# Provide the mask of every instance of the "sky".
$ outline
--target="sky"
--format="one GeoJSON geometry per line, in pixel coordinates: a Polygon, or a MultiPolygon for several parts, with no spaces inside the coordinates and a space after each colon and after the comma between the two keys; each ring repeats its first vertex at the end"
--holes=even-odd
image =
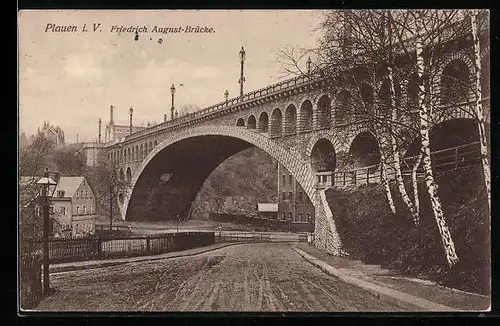
{"type": "Polygon", "coordinates": [[[223,101],[225,89],[229,90],[229,98],[238,96],[240,71],[239,52],[243,45],[246,53],[244,68],[245,82],[244,87],[245,93],[284,80],[284,72],[278,60],[279,51],[292,48],[313,48],[321,36],[316,29],[321,20],[321,12],[292,10],[280,11],[179,11],[21,11],[18,17],[19,59],[19,129],[29,135],[35,133],[45,120],[64,129],[66,143],[76,142],[77,133],[80,141],[93,141],[97,139],[99,117],[103,121],[102,134],[109,119],[109,106],[114,105],[114,119],[116,124],[128,124],[128,109],[134,107],[134,125],[162,122],[165,112],[170,117],[171,96],[170,86],[176,84],[175,108],[193,104],[203,108],[223,101]],[[154,25],[174,28],[192,26],[213,28],[213,33],[153,33],[154,25]],[[112,31],[113,26],[146,26],[147,32],[139,33],[139,41],[134,40],[135,33],[112,31]],[[75,25],[77,30],[73,32],[57,32],[64,26],[75,25]]]}

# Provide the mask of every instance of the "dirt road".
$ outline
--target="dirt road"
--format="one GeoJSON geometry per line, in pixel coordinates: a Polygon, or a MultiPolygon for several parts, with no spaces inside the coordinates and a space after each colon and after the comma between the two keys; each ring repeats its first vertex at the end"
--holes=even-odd
{"type": "Polygon", "coordinates": [[[196,256],[173,259],[130,263],[111,267],[54,274],[51,277],[52,286],[58,291],[42,301],[37,310],[48,311],[325,311],[399,311],[403,309],[391,303],[385,302],[370,293],[339,281],[306,262],[286,244],[242,244],[228,247],[196,256]]]}

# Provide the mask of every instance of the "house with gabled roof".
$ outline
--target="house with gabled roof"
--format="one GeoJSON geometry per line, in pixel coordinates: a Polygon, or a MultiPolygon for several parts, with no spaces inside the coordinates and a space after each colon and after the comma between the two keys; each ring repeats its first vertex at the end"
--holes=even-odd
{"type": "Polygon", "coordinates": [[[57,185],[52,200],[51,211],[51,215],[55,221],[54,225],[60,225],[60,230],[56,227],[53,231],[55,237],[60,236],[69,236],[78,237],[95,233],[95,223],[96,217],[95,212],[96,202],[94,192],[84,177],[61,177],[56,181],[57,185]]]}
{"type": "MultiPolygon", "coordinates": [[[[94,192],[84,177],[61,177],[57,176],[55,180],[57,185],[51,200],[50,212],[51,226],[51,235],[55,237],[79,237],[95,233],[95,223],[96,217],[95,213],[96,203],[94,192]]],[[[36,177],[21,177],[19,181],[20,188],[25,190],[21,192],[21,197],[36,196],[36,182],[40,179],[36,177]],[[29,189],[33,190],[28,194],[29,189]]],[[[42,218],[42,210],[37,200],[34,208],[36,217],[42,218]]],[[[26,205],[31,205],[35,199],[25,198],[26,205]]]]}

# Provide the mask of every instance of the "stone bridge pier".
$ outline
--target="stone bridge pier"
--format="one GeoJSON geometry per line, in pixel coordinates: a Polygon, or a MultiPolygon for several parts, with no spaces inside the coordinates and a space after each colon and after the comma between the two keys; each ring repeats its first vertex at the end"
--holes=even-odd
{"type": "Polygon", "coordinates": [[[213,170],[225,160],[235,154],[245,149],[255,146],[262,150],[282,164],[295,178],[301,186],[315,207],[315,226],[316,240],[320,247],[333,254],[339,253],[341,246],[336,230],[332,214],[321,191],[315,188],[315,174],[309,161],[304,160],[303,156],[297,154],[295,149],[291,149],[253,130],[231,126],[200,126],[172,134],[166,134],[164,140],[159,142],[146,157],[142,162],[126,167],[127,172],[130,168],[130,185],[127,192],[120,200],[121,215],[124,220],[157,220],[176,219],[177,215],[181,218],[188,216],[195,198],[203,183],[213,170]],[[161,203],[158,196],[154,195],[157,188],[161,188],[161,203]]]}

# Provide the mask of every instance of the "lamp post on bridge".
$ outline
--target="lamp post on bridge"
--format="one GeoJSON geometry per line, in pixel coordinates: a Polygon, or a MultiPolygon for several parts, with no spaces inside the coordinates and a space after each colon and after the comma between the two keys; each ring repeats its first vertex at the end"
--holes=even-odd
{"type": "Polygon", "coordinates": [[[306,63],[307,74],[310,74],[311,72],[311,66],[312,62],[310,57],[308,57],[308,59],[306,63]]]}
{"type": "Polygon", "coordinates": [[[173,83],[170,89],[171,93],[171,120],[175,119],[174,118],[174,98],[176,89],[175,88],[174,84],[173,83]]]}
{"type": "Polygon", "coordinates": [[[42,200],[43,210],[43,292],[46,296],[50,291],[49,268],[49,244],[50,222],[49,218],[50,200],[56,188],[57,183],[49,177],[48,167],[43,175],[45,176],[36,183],[39,187],[39,195],[42,200]]]}
{"type": "Polygon", "coordinates": [[[244,72],[244,63],[246,56],[246,54],[244,48],[242,47],[239,53],[241,66],[240,81],[239,79],[240,87],[240,96],[242,100],[243,98],[243,85],[245,81],[244,72]]]}
{"type": "Polygon", "coordinates": [[[227,89],[224,94],[225,98],[226,106],[228,103],[228,99],[229,93],[227,89]]]}
{"type": "Polygon", "coordinates": [[[131,106],[129,110],[130,119],[129,128],[129,134],[131,135],[133,131],[133,107],[131,106]]]}

